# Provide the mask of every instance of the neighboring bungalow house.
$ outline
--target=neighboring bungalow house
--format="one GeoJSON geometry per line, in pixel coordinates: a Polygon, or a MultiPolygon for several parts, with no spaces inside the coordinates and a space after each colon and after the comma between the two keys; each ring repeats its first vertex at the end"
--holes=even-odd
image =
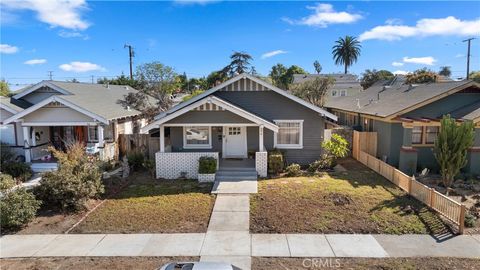
{"type": "Polygon", "coordinates": [[[306,81],[313,80],[316,78],[320,78],[331,77],[335,79],[334,85],[328,90],[327,97],[351,96],[356,94],[363,90],[362,86],[361,86],[357,76],[352,74],[294,74],[294,78],[293,83],[301,83],[306,81]]]}
{"type": "Polygon", "coordinates": [[[86,143],[88,153],[98,153],[102,159],[109,159],[114,158],[118,134],[129,134],[138,133],[141,127],[146,126],[146,121],[140,117],[141,112],[130,108],[126,108],[117,102],[130,92],[138,91],[128,86],[80,83],[53,81],[44,81],[17,91],[12,98],[1,98],[2,130],[1,141],[10,145],[13,150],[27,162],[32,162],[33,170],[43,170],[55,168],[56,164],[55,160],[46,149],[49,145],[59,149],[64,149],[69,142],[78,141],[86,143]]]}
{"type": "Polygon", "coordinates": [[[377,156],[392,165],[409,174],[415,173],[424,168],[438,171],[439,167],[433,155],[433,145],[439,131],[440,121],[443,115],[449,114],[459,121],[472,120],[475,124],[475,137],[474,146],[469,150],[468,159],[468,165],[464,168],[465,172],[480,174],[480,85],[471,81],[455,81],[414,85],[400,83],[395,81],[391,83],[383,84],[379,83],[353,96],[342,98],[332,98],[327,101],[326,107],[338,117],[338,124],[354,127],[358,130],[377,132],[377,156]]]}
{"type": "Polygon", "coordinates": [[[184,175],[191,178],[197,178],[198,158],[202,156],[211,156],[217,159],[221,170],[223,164],[229,164],[236,167],[235,160],[253,168],[261,176],[267,176],[267,151],[277,149],[284,151],[287,163],[307,164],[319,158],[322,152],[321,144],[323,137],[326,117],[336,122],[336,116],[258,78],[248,74],[241,74],[189,100],[184,102],[157,116],[154,121],[142,129],[143,133],[160,129],[160,150],[156,155],[157,177],[174,179],[184,175]]]}

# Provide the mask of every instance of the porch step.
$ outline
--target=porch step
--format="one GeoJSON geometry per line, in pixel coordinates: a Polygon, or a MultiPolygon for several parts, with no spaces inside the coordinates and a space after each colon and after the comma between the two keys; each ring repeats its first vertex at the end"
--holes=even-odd
{"type": "Polygon", "coordinates": [[[226,170],[223,169],[225,168],[221,168],[216,174],[216,181],[221,181],[242,180],[257,180],[257,173],[255,169],[249,168],[238,168],[226,170]]]}
{"type": "Polygon", "coordinates": [[[35,173],[51,171],[54,171],[58,169],[58,164],[56,163],[32,163],[31,166],[32,171],[35,173]]]}

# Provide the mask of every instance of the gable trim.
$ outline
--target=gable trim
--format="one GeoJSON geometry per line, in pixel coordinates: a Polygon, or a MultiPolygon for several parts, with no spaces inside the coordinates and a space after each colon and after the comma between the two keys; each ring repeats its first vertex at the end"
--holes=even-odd
{"type": "Polygon", "coordinates": [[[232,83],[239,80],[247,78],[269,89],[302,105],[319,113],[323,116],[330,118],[331,120],[338,121],[337,116],[325,110],[291,94],[279,88],[264,81],[249,74],[243,73],[226,81],[185,102],[181,103],[167,111],[162,113],[158,115],[153,119],[157,120],[160,119],[183,108],[204,98],[219,90],[232,83]]]}
{"type": "Polygon", "coordinates": [[[279,127],[273,123],[268,121],[245,110],[214,96],[210,96],[193,103],[192,103],[187,106],[180,109],[175,112],[168,115],[162,118],[157,120],[142,128],[142,133],[145,133],[152,129],[177,117],[188,112],[197,107],[207,103],[212,103],[218,106],[220,106],[226,110],[238,115],[259,125],[262,125],[271,130],[277,132],[279,127]]]}
{"type": "Polygon", "coordinates": [[[1,108],[13,114],[17,114],[19,112],[15,110],[9,107],[9,106],[2,103],[0,103],[0,108],[1,108]]]}
{"type": "Polygon", "coordinates": [[[13,96],[14,99],[19,99],[37,90],[42,87],[46,86],[53,89],[54,90],[66,95],[70,95],[71,93],[47,81],[43,81],[31,86],[23,91],[13,96]]]}
{"type": "Polygon", "coordinates": [[[81,113],[91,117],[105,124],[108,124],[108,120],[100,116],[82,108],[70,102],[65,100],[58,96],[55,96],[55,95],[45,99],[38,103],[12,116],[4,121],[5,124],[7,124],[14,121],[19,119],[47,105],[52,102],[58,102],[68,107],[81,113]]]}

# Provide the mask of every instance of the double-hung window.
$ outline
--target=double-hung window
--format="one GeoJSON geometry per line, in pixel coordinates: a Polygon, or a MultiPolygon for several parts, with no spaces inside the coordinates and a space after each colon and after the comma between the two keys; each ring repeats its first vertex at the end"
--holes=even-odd
{"type": "Polygon", "coordinates": [[[412,129],[412,144],[422,144],[423,142],[423,127],[421,126],[414,126],[412,129]]]}
{"type": "Polygon", "coordinates": [[[439,127],[437,126],[427,126],[425,130],[425,143],[428,144],[434,144],[439,132],[439,127]]]}
{"type": "Polygon", "coordinates": [[[274,147],[281,149],[303,149],[303,120],[274,120],[275,124],[279,127],[279,129],[274,138],[274,147]]]}
{"type": "Polygon", "coordinates": [[[185,126],[183,132],[184,148],[189,149],[208,149],[212,147],[211,132],[211,127],[207,126],[185,126]]]}
{"type": "Polygon", "coordinates": [[[98,140],[98,131],[97,126],[89,126],[88,129],[88,141],[91,142],[97,142],[98,140]]]}

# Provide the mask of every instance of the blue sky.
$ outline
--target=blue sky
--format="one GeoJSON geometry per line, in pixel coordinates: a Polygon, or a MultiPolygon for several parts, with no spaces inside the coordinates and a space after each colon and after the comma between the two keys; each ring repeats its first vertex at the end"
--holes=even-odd
{"type": "MultiPolygon", "coordinates": [[[[367,68],[372,68],[403,72],[425,67],[435,70],[444,65],[451,66],[454,77],[464,76],[466,69],[466,44],[461,41],[468,37],[480,37],[480,2],[379,2],[373,1],[351,2],[208,2],[202,1],[186,2],[118,2],[104,1],[87,2],[75,0],[68,4],[51,2],[40,4],[38,0],[30,0],[23,2],[11,2],[7,0],[1,3],[1,77],[9,81],[14,89],[47,78],[47,71],[53,71],[53,78],[60,80],[76,78],[82,81],[91,81],[90,76],[109,77],[128,72],[128,51],[122,47],[126,43],[133,45],[136,53],[135,65],[155,60],[171,66],[179,73],[185,72],[192,77],[203,76],[226,65],[230,54],[234,51],[245,51],[254,57],[253,63],[259,73],[268,74],[271,66],[278,63],[299,65],[313,73],[313,60],[319,60],[325,73],[341,72],[343,67],[334,65],[331,54],[331,47],[338,36],[353,35],[362,39],[362,54],[359,60],[351,69],[352,73],[360,74],[367,68]]],[[[480,38],[472,43],[471,70],[480,70],[480,38]]]]}

